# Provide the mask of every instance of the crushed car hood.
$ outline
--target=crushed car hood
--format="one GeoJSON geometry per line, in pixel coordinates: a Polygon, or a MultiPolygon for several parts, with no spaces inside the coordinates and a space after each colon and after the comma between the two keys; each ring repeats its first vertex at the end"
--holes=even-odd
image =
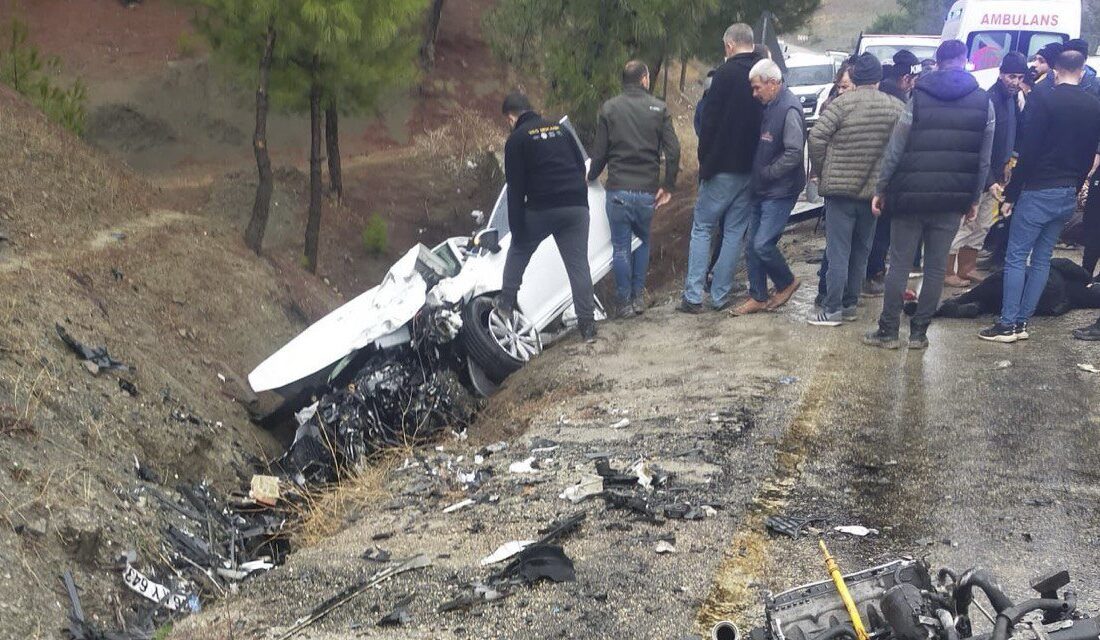
{"type": "Polygon", "coordinates": [[[394,264],[381,283],[343,305],[312,325],[256,367],[248,376],[249,384],[255,392],[278,389],[319,371],[357,350],[398,329],[414,317],[424,304],[428,286],[415,268],[420,245],[416,245],[394,264]]]}

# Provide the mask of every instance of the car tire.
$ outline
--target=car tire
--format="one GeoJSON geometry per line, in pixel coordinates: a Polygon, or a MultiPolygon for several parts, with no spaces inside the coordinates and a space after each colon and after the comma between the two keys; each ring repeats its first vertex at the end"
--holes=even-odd
{"type": "Polygon", "coordinates": [[[499,383],[520,369],[533,357],[542,351],[541,338],[531,322],[520,312],[515,312],[515,321],[510,323],[495,313],[492,296],[480,296],[470,301],[462,311],[463,326],[461,334],[462,342],[468,357],[476,363],[492,381],[499,383]]]}

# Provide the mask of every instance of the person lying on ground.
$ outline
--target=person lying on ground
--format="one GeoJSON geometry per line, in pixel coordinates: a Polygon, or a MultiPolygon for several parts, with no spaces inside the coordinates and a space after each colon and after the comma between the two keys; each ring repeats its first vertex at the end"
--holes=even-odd
{"type": "MultiPolygon", "coordinates": [[[[1035,314],[1041,316],[1059,316],[1076,309],[1100,309],[1100,286],[1094,287],[1088,273],[1073,261],[1063,258],[1056,258],[1051,261],[1049,278],[1037,305],[1035,314]]],[[[936,312],[935,317],[972,319],[983,315],[1000,314],[1003,297],[1003,271],[998,271],[988,277],[975,287],[960,295],[944,301],[936,312]]],[[[916,302],[905,304],[905,313],[910,316],[916,312],[916,302]]]]}

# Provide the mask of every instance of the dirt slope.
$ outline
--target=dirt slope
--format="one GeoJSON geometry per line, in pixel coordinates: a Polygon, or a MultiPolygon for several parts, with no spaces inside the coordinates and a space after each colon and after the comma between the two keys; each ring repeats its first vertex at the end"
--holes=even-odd
{"type": "Polygon", "coordinates": [[[290,338],[302,325],[303,317],[333,304],[323,285],[282,273],[245,250],[234,231],[219,221],[155,207],[158,194],[142,181],[51,124],[19,97],[0,86],[0,230],[8,239],[0,242],[0,545],[0,637],[56,637],[68,609],[57,575],[72,566],[90,612],[109,622],[133,603],[131,594],[115,600],[122,584],[112,565],[121,549],[136,548],[144,559],[154,556],[159,529],[156,506],[134,492],[146,484],[134,476],[134,457],[155,471],[167,487],[183,480],[209,480],[221,487],[236,487],[239,477],[249,476],[252,457],[278,451],[277,444],[248,421],[247,412],[233,397],[244,397],[238,380],[270,350],[270,344],[290,338]],[[92,348],[106,344],[112,356],[135,369],[129,373],[101,372],[94,377],[58,339],[55,322],[92,348]],[[137,385],[136,398],[121,391],[118,377],[137,385]]]}

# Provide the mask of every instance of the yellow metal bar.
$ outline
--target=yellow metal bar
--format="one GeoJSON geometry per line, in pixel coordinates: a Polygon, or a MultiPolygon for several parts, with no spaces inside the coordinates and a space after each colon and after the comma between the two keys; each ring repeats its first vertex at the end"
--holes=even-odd
{"type": "Polygon", "coordinates": [[[825,559],[826,567],[835,585],[850,618],[858,640],[868,640],[868,636],[855,603],[850,594],[837,563],[829,551],[823,539],[818,542],[825,559]]]}

